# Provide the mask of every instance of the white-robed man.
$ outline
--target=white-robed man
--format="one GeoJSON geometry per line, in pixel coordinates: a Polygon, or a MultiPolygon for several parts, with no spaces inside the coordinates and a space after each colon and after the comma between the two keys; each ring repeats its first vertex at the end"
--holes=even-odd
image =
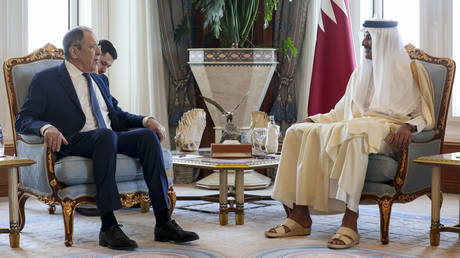
{"type": "Polygon", "coordinates": [[[272,197],[292,208],[292,212],[283,224],[265,232],[267,237],[281,237],[310,234],[312,222],[310,215],[310,209],[324,212],[337,211],[345,212],[340,229],[328,242],[329,248],[349,248],[359,243],[359,236],[357,232],[358,206],[365,179],[369,153],[382,153],[389,154],[407,147],[410,143],[412,134],[434,127],[433,93],[432,84],[426,71],[421,64],[411,61],[401,41],[396,21],[372,20],[363,24],[364,38],[362,42],[364,49],[362,64],[355,69],[350,78],[344,96],[329,113],[315,115],[293,125],[287,130],[282,150],[280,163],[275,182],[272,197]]]}

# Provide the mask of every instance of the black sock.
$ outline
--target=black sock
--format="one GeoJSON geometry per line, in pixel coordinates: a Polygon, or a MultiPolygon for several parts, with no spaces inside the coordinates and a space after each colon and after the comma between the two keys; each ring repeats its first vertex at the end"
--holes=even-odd
{"type": "Polygon", "coordinates": [[[109,228],[114,225],[117,225],[118,223],[115,217],[113,212],[109,212],[101,216],[102,225],[101,228],[102,231],[106,231],[109,228]]]}
{"type": "Polygon", "coordinates": [[[169,214],[169,210],[167,209],[160,211],[156,213],[155,212],[156,222],[156,227],[161,227],[167,223],[167,222],[171,220],[171,218],[169,214]]]}

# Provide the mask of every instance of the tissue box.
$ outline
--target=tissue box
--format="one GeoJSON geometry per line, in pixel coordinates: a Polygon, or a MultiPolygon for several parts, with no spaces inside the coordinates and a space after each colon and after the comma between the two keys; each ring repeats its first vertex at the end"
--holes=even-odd
{"type": "Polygon", "coordinates": [[[235,144],[230,144],[215,143],[211,144],[211,157],[214,158],[251,158],[252,156],[252,145],[247,143],[235,144]]]}

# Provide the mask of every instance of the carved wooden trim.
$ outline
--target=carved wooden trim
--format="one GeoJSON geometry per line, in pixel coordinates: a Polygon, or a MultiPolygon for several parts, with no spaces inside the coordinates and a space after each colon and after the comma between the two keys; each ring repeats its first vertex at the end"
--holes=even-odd
{"type": "Polygon", "coordinates": [[[174,191],[173,187],[170,187],[168,190],[168,195],[169,209],[169,213],[171,216],[173,212],[176,204],[176,200],[177,200],[175,189],[174,191]]]}
{"type": "Polygon", "coordinates": [[[277,58],[276,49],[268,48],[213,48],[197,49],[191,48],[193,49],[189,49],[189,64],[219,64],[233,64],[235,63],[243,65],[248,63],[257,64],[269,64],[269,65],[278,63],[277,58]]]}
{"type": "Polygon", "coordinates": [[[140,203],[142,201],[149,200],[148,194],[143,192],[135,192],[137,193],[120,194],[120,198],[121,202],[124,207],[131,207],[136,204],[140,203]]]}
{"type": "Polygon", "coordinates": [[[62,186],[62,185],[57,183],[58,181],[55,175],[54,168],[55,159],[54,154],[51,150],[52,149],[47,148],[46,153],[46,171],[50,187],[52,190],[52,196],[59,202],[61,201],[58,195],[58,190],[63,187],[62,186]]]}
{"type": "Polygon", "coordinates": [[[398,165],[398,169],[394,182],[394,186],[396,190],[396,192],[400,192],[401,189],[405,181],[407,175],[408,165],[408,148],[404,148],[401,154],[400,161],[398,165]]]}
{"type": "Polygon", "coordinates": [[[416,192],[408,194],[403,194],[401,193],[393,198],[395,203],[405,203],[410,202],[414,200],[423,195],[425,195],[431,192],[431,188],[427,188],[416,192]]]}
{"type": "Polygon", "coordinates": [[[393,201],[392,199],[388,197],[383,197],[385,198],[379,198],[377,201],[379,206],[380,214],[380,229],[381,241],[384,245],[389,243],[389,227],[391,212],[392,205],[393,201]]]}
{"type": "Polygon", "coordinates": [[[75,208],[77,207],[78,203],[78,199],[76,200],[72,200],[66,199],[65,201],[61,202],[63,218],[64,222],[65,230],[65,239],[64,244],[68,247],[72,246],[73,242],[73,234],[74,216],[75,208]]]}

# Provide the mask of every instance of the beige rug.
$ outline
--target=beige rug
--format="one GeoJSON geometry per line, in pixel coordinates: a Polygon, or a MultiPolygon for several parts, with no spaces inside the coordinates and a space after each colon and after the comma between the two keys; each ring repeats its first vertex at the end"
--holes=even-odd
{"type": "MultiPolygon", "coordinates": [[[[137,241],[140,247],[132,252],[114,251],[98,246],[98,236],[100,224],[99,218],[94,218],[77,215],[75,219],[74,245],[69,248],[64,246],[64,231],[60,206],[54,215],[48,215],[46,206],[35,200],[29,199],[26,204],[26,225],[21,234],[21,249],[10,249],[7,234],[0,235],[0,257],[451,257],[460,256],[460,243],[456,233],[441,233],[441,243],[439,247],[430,247],[429,242],[430,207],[426,207],[427,214],[394,211],[390,222],[390,245],[381,245],[379,239],[379,219],[377,206],[362,206],[360,210],[359,229],[361,236],[361,243],[355,248],[343,251],[329,250],[325,244],[329,238],[339,227],[341,215],[313,216],[312,236],[306,237],[296,237],[281,239],[266,239],[263,233],[268,228],[281,223],[285,216],[283,208],[275,201],[262,201],[245,205],[245,225],[235,226],[233,213],[229,217],[229,226],[220,226],[218,220],[218,204],[199,201],[178,201],[173,217],[186,229],[196,231],[200,236],[200,240],[183,245],[153,242],[153,233],[154,217],[152,213],[142,214],[139,209],[125,209],[115,212],[119,223],[124,225],[123,230],[130,236],[137,241]]],[[[0,227],[5,227],[9,224],[7,198],[0,198],[0,227]]],[[[443,217],[441,222],[449,225],[457,223],[458,217],[443,217]]]]}

